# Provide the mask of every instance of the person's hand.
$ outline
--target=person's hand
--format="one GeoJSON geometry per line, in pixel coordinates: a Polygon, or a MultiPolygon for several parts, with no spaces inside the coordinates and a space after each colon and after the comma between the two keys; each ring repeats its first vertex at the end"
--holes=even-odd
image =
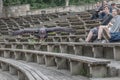
{"type": "Polygon", "coordinates": [[[114,25],[110,22],[108,25],[108,27],[112,26],[114,25]]]}
{"type": "Polygon", "coordinates": [[[104,12],[102,11],[98,12],[100,13],[104,12]]]}

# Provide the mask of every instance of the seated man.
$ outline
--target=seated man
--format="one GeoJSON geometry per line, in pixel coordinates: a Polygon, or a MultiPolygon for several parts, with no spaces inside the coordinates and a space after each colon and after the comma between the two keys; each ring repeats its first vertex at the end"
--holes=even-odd
{"type": "Polygon", "coordinates": [[[108,15],[110,12],[110,7],[107,5],[105,5],[103,10],[99,12],[98,17],[99,15],[99,19],[104,19],[106,15],[108,15]],[[109,11],[108,12],[108,10],[109,10],[109,11]]]}
{"type": "MultiPolygon", "coordinates": [[[[115,9],[114,8],[112,12],[113,18],[109,24],[105,26],[106,25],[102,25],[98,27],[96,27],[90,30],[90,31],[87,38],[86,37],[86,42],[91,42],[95,40],[97,37],[97,39],[99,42],[102,38],[103,30],[105,29],[107,32],[108,33],[110,32],[108,31],[113,32],[119,32],[120,27],[119,26],[119,20],[120,22],[119,17],[117,14],[117,10],[115,9]],[[112,26],[110,30],[109,30],[108,26],[112,26]],[[95,37],[96,38],[93,37],[94,35],[95,37]],[[92,39],[93,38],[95,39],[92,39]]],[[[109,37],[109,34],[108,35],[109,37]]]]}

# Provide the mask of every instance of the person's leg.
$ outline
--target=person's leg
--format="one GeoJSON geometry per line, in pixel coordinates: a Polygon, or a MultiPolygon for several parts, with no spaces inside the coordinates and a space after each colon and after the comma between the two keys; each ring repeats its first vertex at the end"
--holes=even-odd
{"type": "Polygon", "coordinates": [[[104,38],[106,43],[111,42],[108,40],[112,37],[111,36],[108,28],[104,28],[103,33],[103,38],[104,38]]]}
{"type": "Polygon", "coordinates": [[[93,32],[91,31],[90,31],[85,41],[88,42],[90,42],[93,36],[93,32]]]}
{"type": "Polygon", "coordinates": [[[85,41],[88,42],[92,41],[92,39],[94,35],[99,35],[97,34],[98,32],[98,28],[96,27],[94,28],[92,28],[89,33],[85,41]]]}
{"type": "Polygon", "coordinates": [[[98,34],[98,38],[96,39],[101,40],[103,31],[104,26],[99,26],[98,34]]]}
{"type": "Polygon", "coordinates": [[[103,30],[103,33],[107,39],[110,39],[111,37],[109,28],[105,27],[103,30]]]}
{"type": "Polygon", "coordinates": [[[98,35],[98,39],[102,39],[103,36],[103,32],[106,32],[106,36],[109,38],[110,38],[109,29],[107,26],[99,26],[98,35]]]}

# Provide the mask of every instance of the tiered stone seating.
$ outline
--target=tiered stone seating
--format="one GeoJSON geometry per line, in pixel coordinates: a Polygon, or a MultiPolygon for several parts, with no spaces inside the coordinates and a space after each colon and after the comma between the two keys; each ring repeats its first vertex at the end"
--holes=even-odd
{"type": "Polygon", "coordinates": [[[11,58],[11,56],[15,56],[13,58],[17,60],[26,60],[28,62],[36,62],[40,64],[45,64],[47,67],[52,66],[56,66],[58,70],[59,69],[66,69],[70,70],[71,74],[76,75],[81,74],[91,77],[103,77],[107,76],[107,69],[106,64],[110,63],[110,61],[106,60],[96,59],[87,57],[79,56],[78,56],[67,54],[61,53],[63,54],[58,54],[49,52],[45,52],[37,51],[28,50],[14,49],[10,49],[0,48],[1,53],[2,51],[1,55],[2,57],[11,58]],[[81,71],[83,71],[86,73],[81,73],[81,71]],[[34,59],[33,57],[34,55],[34,59]]]}
{"type": "Polygon", "coordinates": [[[48,37],[45,41],[41,42],[36,42],[40,40],[32,37],[34,36],[32,35],[26,34],[21,36],[13,37],[14,38],[6,37],[2,38],[3,40],[4,41],[0,43],[0,55],[1,57],[10,58],[17,60],[23,60],[29,62],[35,62],[40,64],[44,64],[49,67],[49,66],[53,66],[57,68],[58,69],[65,69],[70,70],[71,74],[76,75],[81,74],[85,76],[94,77],[108,77],[112,76],[116,77],[116,76],[120,75],[119,73],[120,67],[118,70],[117,67],[116,67],[111,66],[115,60],[116,62],[120,60],[119,51],[119,47],[118,43],[108,43],[104,44],[96,43],[81,43],[79,42],[79,38],[85,38],[89,30],[94,27],[99,25],[100,24],[99,20],[90,20],[91,15],[90,12],[85,11],[87,12],[64,12],[49,14],[33,15],[17,17],[17,18],[0,19],[0,25],[1,35],[8,35],[8,31],[11,30],[17,30],[25,28],[36,27],[43,27],[41,26],[50,27],[54,27],[59,26],[64,27],[68,27],[72,28],[76,30],[76,34],[56,33],[50,33],[48,37]],[[108,59],[109,60],[104,60],[104,59],[108,59]],[[114,75],[114,73],[116,74],[118,75],[114,75]]]}
{"type": "Polygon", "coordinates": [[[120,60],[120,57],[118,56],[119,54],[119,50],[118,52],[119,48],[118,43],[117,44],[113,43],[100,44],[98,43],[85,43],[87,44],[82,43],[78,43],[72,42],[74,43],[66,42],[52,42],[36,43],[30,43],[26,42],[20,43],[16,43],[12,42],[14,43],[0,43],[0,46],[3,48],[17,48],[18,45],[22,45],[21,46],[19,49],[37,50],[42,51],[52,52],[65,53],[77,55],[92,57],[97,58],[105,58],[109,59],[120,60]],[[10,46],[7,46],[8,45],[10,46]]]}
{"type": "Polygon", "coordinates": [[[57,25],[62,27],[69,26],[69,24],[66,20],[66,22],[62,22],[58,21],[56,23],[57,25]]]}
{"type": "Polygon", "coordinates": [[[80,20],[78,16],[73,16],[75,17],[68,17],[68,21],[69,21],[71,27],[75,29],[76,29],[76,35],[80,35],[85,34],[85,29],[84,24],[82,20],[80,20]]]}
{"type": "Polygon", "coordinates": [[[117,4],[117,7],[120,8],[120,4],[117,4]]]}
{"type": "MultiPolygon", "coordinates": [[[[9,29],[8,31],[7,28],[6,30],[2,32],[2,35],[6,35],[10,34],[6,32],[10,32],[9,31],[10,30],[17,30],[25,28],[28,28],[32,26],[30,25],[36,25],[34,24],[38,25],[36,24],[42,25],[41,22],[49,21],[48,23],[51,21],[52,23],[52,21],[56,22],[55,24],[50,26],[49,24],[46,25],[46,24],[43,25],[47,27],[51,27],[54,26],[52,27],[57,26],[64,26],[62,27],[68,26],[66,27],[71,26],[73,28],[79,29],[76,34],[81,34],[83,33],[84,35],[85,31],[83,27],[83,22],[81,20],[77,22],[74,21],[76,21],[75,19],[76,17],[75,16],[79,13],[76,13],[72,12],[74,13],[70,12],[72,13],[67,12],[63,13],[64,12],[59,13],[56,13],[52,15],[52,14],[33,15],[22,17],[23,16],[14,18],[13,17],[5,19],[6,18],[0,19],[4,21],[2,22],[4,22],[8,25],[6,27],[9,29]],[[73,20],[68,17],[72,16],[75,17],[74,20],[73,20]],[[48,18],[49,20],[44,19],[46,20],[43,19],[45,18],[48,18]],[[57,16],[53,18],[53,15],[57,16]],[[62,20],[66,20],[66,22],[64,21],[62,20]],[[56,21],[53,20],[57,19],[56,20],[56,21]],[[43,21],[41,20],[45,20],[43,21]],[[81,27],[78,27],[79,26],[81,27]]],[[[64,35],[68,35],[70,34],[61,33],[64,35]]]]}
{"type": "Polygon", "coordinates": [[[59,14],[57,13],[51,13],[47,15],[51,18],[49,19],[59,18],[59,14]]]}
{"type": "Polygon", "coordinates": [[[98,21],[94,20],[86,20],[85,23],[85,30],[87,34],[88,34],[88,33],[91,28],[98,27],[100,25],[100,21],[96,20],[98,21]]]}
{"type": "MultiPolygon", "coordinates": [[[[0,63],[2,71],[9,71],[9,73],[13,75],[17,75],[18,76],[18,80],[50,80],[40,72],[33,68],[25,64],[14,60],[2,58],[0,58],[0,63]]],[[[3,56],[6,57],[7,57],[7,55],[3,56]]]]}
{"type": "MultiPolygon", "coordinates": [[[[60,35],[58,32],[56,36],[56,33],[51,33],[47,35],[51,36],[49,37],[44,41],[50,42],[57,41],[57,40],[62,41],[79,42],[79,38],[83,38],[83,40],[86,36],[90,28],[94,27],[95,26],[99,25],[99,21],[87,20],[83,21],[85,20],[81,18],[90,17],[90,14],[87,12],[78,12],[80,13],[74,12],[68,12],[64,13],[57,13],[53,14],[58,16],[58,17],[51,18],[51,15],[52,14],[44,14],[43,16],[41,15],[34,15],[22,17],[23,16],[19,17],[6,19],[1,19],[5,22],[5,20],[7,21],[11,21],[7,23],[6,21],[6,24],[11,24],[6,26],[7,27],[6,30],[2,30],[1,33],[1,35],[6,35],[10,34],[8,32],[12,30],[17,30],[25,28],[35,27],[35,24],[38,28],[38,26],[41,27],[43,26],[48,27],[53,27],[57,26],[70,27],[74,29],[76,29],[76,33],[73,35],[71,35],[67,33],[61,33],[60,35]],[[51,20],[45,21],[44,22],[40,20],[43,17],[47,17],[51,20]],[[40,22],[36,24],[36,23],[33,22],[40,22]],[[17,26],[14,25],[16,24],[17,26]],[[67,36],[70,35],[69,37],[67,36]],[[59,34],[59,38],[58,36],[59,34]],[[42,22],[44,23],[41,23],[42,22]],[[92,24],[93,23],[95,24],[92,24]]],[[[21,35],[21,38],[25,36],[23,35],[21,35]]],[[[32,36],[28,36],[26,39],[29,37],[33,37],[32,36]]],[[[52,16],[53,17],[53,15],[52,16]]]]}
{"type": "Polygon", "coordinates": [[[81,17],[81,19],[85,20],[89,20],[91,17],[90,13],[86,12],[82,12],[79,14],[77,15],[81,17]]]}
{"type": "MultiPolygon", "coordinates": [[[[81,57],[86,56],[88,56],[83,59],[89,59],[91,57],[95,57],[92,59],[102,58],[114,60],[118,61],[119,59],[120,61],[119,52],[119,48],[118,44],[112,43],[101,44],[97,43],[86,43],[88,44],[80,43],[74,43],[64,42],[60,43],[62,42],[57,43],[53,42],[49,43],[51,42],[47,43],[46,42],[44,43],[1,43],[1,48],[0,50],[3,51],[7,50],[7,52],[16,50],[17,51],[16,55],[17,53],[22,51],[22,53],[23,55],[23,52],[28,51],[30,51],[26,54],[31,54],[31,55],[27,55],[30,56],[27,58],[32,59],[32,54],[33,54],[34,53],[34,49],[36,54],[36,52],[41,54],[42,54],[43,53],[41,52],[38,51],[47,51],[47,56],[51,51],[50,55],[51,59],[50,57],[49,60],[52,59],[52,54],[54,54],[54,58],[57,54],[57,58],[59,54],[60,61],[61,59],[60,55],[61,56],[66,59],[66,57],[63,57],[64,54],[62,53],[67,53],[69,54],[65,54],[67,57],[67,58],[72,59],[69,57],[68,56],[72,56],[76,55],[75,58],[76,58],[74,61],[77,59],[76,57],[79,56],[80,61],[81,60],[80,55],[81,57]],[[54,52],[58,52],[56,53],[52,53],[54,52]],[[33,52],[32,51],[33,49],[33,52]]],[[[118,76],[113,74],[113,69],[111,66],[113,63],[109,66],[108,64],[109,69],[108,70],[109,74],[106,74],[110,76],[111,75],[118,76]]],[[[1,57],[3,55],[2,53],[4,53],[5,52],[1,52],[1,53],[1,57]]],[[[14,54],[9,54],[7,53],[9,56],[14,54]]],[[[117,68],[114,68],[116,71],[117,71],[117,68]]],[[[96,75],[95,75],[91,77],[96,77],[96,75]]],[[[45,53],[46,55],[46,52],[43,52],[44,55],[45,53]]],[[[117,73],[118,75],[118,72],[116,72],[117,73]]],[[[35,57],[34,59],[36,59],[35,57]]],[[[56,62],[55,64],[57,64],[56,62]]],[[[62,62],[61,64],[63,64],[62,62]]],[[[56,58],[55,59],[56,61],[56,58]]],[[[89,72],[88,73],[89,75],[89,72]]]]}

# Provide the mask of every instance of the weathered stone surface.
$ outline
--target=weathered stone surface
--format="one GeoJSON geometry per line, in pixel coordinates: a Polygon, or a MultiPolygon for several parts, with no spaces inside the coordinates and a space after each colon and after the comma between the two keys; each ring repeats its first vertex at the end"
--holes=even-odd
{"type": "Polygon", "coordinates": [[[3,0],[0,0],[0,17],[2,17],[3,9],[3,0]]]}
{"type": "Polygon", "coordinates": [[[16,76],[11,76],[8,72],[4,72],[0,70],[0,80],[18,80],[16,76]]]}

